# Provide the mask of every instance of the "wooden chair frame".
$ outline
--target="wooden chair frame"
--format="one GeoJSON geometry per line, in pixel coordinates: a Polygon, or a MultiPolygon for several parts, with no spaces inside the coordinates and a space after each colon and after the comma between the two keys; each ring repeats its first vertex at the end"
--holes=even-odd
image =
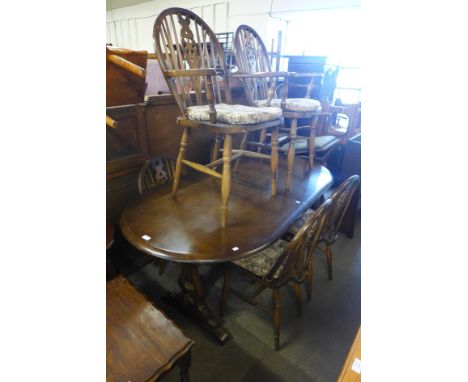
{"type": "Polygon", "coordinates": [[[313,252],[319,240],[332,204],[331,200],[326,200],[312,215],[290,242],[285,250],[267,275],[263,277],[254,274],[245,269],[234,264],[230,263],[225,273],[224,282],[220,304],[220,315],[224,316],[224,309],[229,292],[230,292],[252,305],[257,307],[273,316],[274,334],[274,346],[275,350],[279,350],[280,325],[280,288],[284,285],[289,284],[293,289],[296,301],[296,307],[299,315],[302,314],[301,289],[301,284],[307,281],[307,295],[311,296],[311,283],[308,279],[313,273],[313,252]],[[237,271],[252,280],[259,283],[258,288],[249,296],[235,289],[230,288],[231,270],[237,271]],[[272,289],[273,295],[273,309],[260,303],[254,299],[267,288],[272,289]]]}
{"type": "Polygon", "coordinates": [[[326,100],[322,105],[322,111],[319,115],[319,121],[317,129],[325,134],[335,136],[340,139],[342,144],[345,144],[354,134],[358,120],[359,104],[351,104],[343,106],[330,105],[326,100]],[[341,133],[335,130],[333,127],[338,114],[345,114],[348,118],[348,125],[345,133],[341,133]]]}
{"type": "MultiPolygon", "coordinates": [[[[332,260],[333,262],[332,246],[338,238],[338,232],[350,203],[353,195],[359,186],[360,182],[360,177],[357,175],[353,175],[343,182],[330,197],[332,201],[332,206],[326,222],[322,236],[316,248],[325,253],[327,262],[328,279],[332,281],[332,260]]],[[[312,275],[308,276],[312,279],[312,275]]]]}
{"type": "MultiPolygon", "coordinates": [[[[292,180],[292,168],[294,163],[295,151],[294,143],[298,139],[307,139],[309,150],[309,163],[312,168],[314,161],[316,124],[319,110],[312,112],[294,112],[284,110],[289,86],[304,86],[289,83],[288,78],[295,77],[310,77],[311,81],[307,86],[306,94],[304,98],[309,99],[315,84],[316,77],[323,78],[322,73],[316,73],[272,72],[267,50],[261,38],[254,29],[246,25],[240,25],[235,32],[234,45],[234,51],[240,72],[231,74],[232,77],[241,79],[244,85],[244,91],[250,105],[255,106],[257,100],[266,100],[266,105],[270,107],[273,97],[279,93],[281,94],[281,106],[284,118],[290,119],[291,124],[289,129],[283,125],[278,131],[287,134],[289,139],[288,157],[288,170],[286,184],[286,189],[290,188],[292,180]],[[297,126],[298,118],[312,118],[309,126],[297,126]],[[310,128],[309,137],[298,137],[298,131],[305,128],[310,128]],[[278,86],[277,81],[280,77],[284,81],[278,86]]],[[[264,143],[267,136],[266,129],[261,131],[259,142],[242,140],[241,149],[245,144],[256,146],[259,152],[269,146],[264,143]]]]}
{"type": "Polygon", "coordinates": [[[177,159],[172,192],[175,197],[178,189],[182,165],[186,165],[196,170],[221,180],[221,226],[225,227],[227,223],[231,176],[231,162],[244,156],[253,158],[270,160],[272,175],[272,196],[276,195],[276,184],[278,168],[278,131],[282,119],[248,125],[242,124],[228,124],[217,122],[216,103],[232,104],[232,99],[222,46],[211,29],[197,14],[182,8],[170,8],[163,11],[156,19],[153,31],[154,48],[164,76],[182,114],[176,121],[183,129],[179,153],[177,159]],[[217,137],[211,163],[204,165],[184,159],[190,129],[204,127],[217,137]],[[272,128],[272,150],[270,155],[246,150],[242,147],[238,150],[232,148],[232,135],[263,129],[272,128]],[[209,121],[195,121],[188,118],[187,108],[194,105],[209,105],[209,121]],[[221,160],[217,158],[220,140],[224,140],[221,160]],[[222,173],[216,172],[216,166],[223,165],[222,173]]]}
{"type": "MultiPolygon", "coordinates": [[[[137,180],[137,187],[140,195],[150,192],[158,186],[174,179],[175,167],[175,160],[156,156],[146,161],[139,172],[137,180]]],[[[159,265],[159,275],[163,274],[167,266],[167,261],[160,259],[154,259],[154,263],[159,265]]]]}

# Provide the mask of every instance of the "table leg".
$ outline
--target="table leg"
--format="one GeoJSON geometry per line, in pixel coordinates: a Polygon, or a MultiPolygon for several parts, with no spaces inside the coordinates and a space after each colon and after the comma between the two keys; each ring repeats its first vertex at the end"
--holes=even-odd
{"type": "Polygon", "coordinates": [[[230,334],[213,315],[211,311],[205,302],[205,292],[202,280],[198,271],[198,267],[194,264],[184,263],[178,281],[181,293],[175,294],[170,294],[164,298],[170,303],[206,330],[215,337],[217,341],[223,344],[227,342],[231,336],[230,334]]]}

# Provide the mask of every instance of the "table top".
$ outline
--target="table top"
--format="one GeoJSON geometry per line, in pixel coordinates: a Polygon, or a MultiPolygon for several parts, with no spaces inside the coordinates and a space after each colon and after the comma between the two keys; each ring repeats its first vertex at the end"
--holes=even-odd
{"type": "Polygon", "coordinates": [[[316,164],[310,170],[307,159],[295,157],[292,185],[290,191],[285,191],[286,173],[286,158],[280,158],[276,197],[271,197],[271,173],[269,160],[243,159],[237,172],[232,172],[231,190],[228,208],[228,224],[224,229],[220,225],[221,207],[220,184],[218,180],[199,173],[191,173],[182,178],[176,198],[171,197],[171,184],[166,183],[149,195],[141,196],[129,203],[122,214],[120,221],[122,232],[128,241],[138,249],[148,254],[172,261],[196,263],[225,262],[248,256],[266,247],[283,235],[294,221],[322,195],[332,185],[332,177],[328,169],[316,164]]]}
{"type": "Polygon", "coordinates": [[[163,313],[158,310],[124,278],[120,276],[107,283],[106,300],[106,326],[107,350],[106,359],[107,365],[106,378],[107,382],[118,381],[124,381],[141,382],[155,379],[170,369],[176,361],[185,355],[194,344],[194,341],[186,337],[163,313]]]}

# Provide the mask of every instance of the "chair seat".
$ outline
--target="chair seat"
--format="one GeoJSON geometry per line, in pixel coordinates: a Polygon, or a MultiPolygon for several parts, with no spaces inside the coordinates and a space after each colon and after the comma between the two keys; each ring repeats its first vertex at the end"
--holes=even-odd
{"type": "MultiPolygon", "coordinates": [[[[283,252],[288,244],[286,240],[279,239],[271,245],[258,253],[248,257],[238,260],[233,261],[234,264],[260,277],[264,277],[268,274],[283,252]]],[[[277,278],[281,269],[280,267],[273,277],[277,278]]]]}
{"type": "Polygon", "coordinates": [[[289,233],[293,235],[296,235],[300,228],[305,224],[308,219],[315,211],[313,209],[309,209],[305,211],[305,212],[294,224],[289,227],[288,232],[289,233]]]}
{"type": "MultiPolygon", "coordinates": [[[[315,141],[314,145],[315,147],[315,151],[322,151],[327,149],[334,145],[339,143],[339,139],[333,136],[319,136],[315,137],[315,141]]],[[[308,139],[297,139],[294,146],[296,153],[308,153],[308,139]]],[[[279,143],[279,152],[287,152],[289,148],[288,136],[282,138],[287,142],[281,145],[281,137],[279,143]]]]}
{"type": "MultiPolygon", "coordinates": [[[[280,108],[272,107],[254,107],[242,105],[231,105],[222,103],[215,105],[217,116],[217,121],[229,124],[247,125],[276,120],[282,117],[282,111],[280,108]]],[[[190,120],[203,121],[209,121],[209,105],[201,105],[199,106],[192,106],[187,108],[188,117],[190,120]]]]}
{"type": "MultiPolygon", "coordinates": [[[[299,98],[286,98],[285,111],[302,112],[309,112],[319,110],[321,107],[321,103],[318,101],[313,99],[299,98]]],[[[271,103],[271,107],[281,107],[281,99],[272,99],[271,103]]],[[[266,106],[267,100],[260,100],[255,102],[257,107],[262,107],[266,106]]]]}

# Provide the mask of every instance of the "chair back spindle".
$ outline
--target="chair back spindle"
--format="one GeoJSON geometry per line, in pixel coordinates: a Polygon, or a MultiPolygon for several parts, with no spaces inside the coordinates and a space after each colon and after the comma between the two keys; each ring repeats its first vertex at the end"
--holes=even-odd
{"type": "Polygon", "coordinates": [[[337,234],[353,195],[360,183],[360,177],[357,175],[353,175],[343,182],[330,197],[333,203],[329,216],[326,223],[326,227],[324,230],[325,241],[332,242],[337,238],[337,234]]]}
{"type": "Polygon", "coordinates": [[[168,181],[172,182],[174,177],[175,167],[174,161],[170,159],[159,157],[154,157],[146,162],[141,169],[139,173],[137,182],[138,192],[142,194],[149,192],[159,185],[166,183],[168,181]]]}
{"type": "Polygon", "coordinates": [[[156,19],[153,30],[153,41],[156,54],[169,87],[183,115],[186,115],[187,107],[197,105],[206,105],[210,103],[208,99],[211,79],[206,76],[172,76],[170,71],[181,71],[189,69],[215,69],[217,74],[212,80],[213,92],[215,103],[231,103],[231,97],[223,50],[216,36],[209,26],[196,14],[188,10],[180,8],[169,8],[162,12],[156,19]]]}
{"type": "MultiPolygon", "coordinates": [[[[262,40],[255,30],[246,25],[240,25],[236,31],[234,44],[236,59],[240,72],[246,73],[267,72],[271,72],[271,66],[267,50],[262,40]]],[[[273,89],[274,82],[272,78],[266,77],[262,78],[246,78],[242,79],[246,92],[249,103],[253,105],[257,101],[267,99],[269,89],[273,89]]]]}
{"type": "Polygon", "coordinates": [[[273,280],[275,275],[279,272],[276,283],[284,283],[291,279],[300,283],[304,278],[307,268],[307,264],[311,261],[313,252],[320,238],[332,206],[332,201],[328,199],[313,213],[297,233],[288,245],[284,252],[266,277],[268,279],[273,280]]]}

